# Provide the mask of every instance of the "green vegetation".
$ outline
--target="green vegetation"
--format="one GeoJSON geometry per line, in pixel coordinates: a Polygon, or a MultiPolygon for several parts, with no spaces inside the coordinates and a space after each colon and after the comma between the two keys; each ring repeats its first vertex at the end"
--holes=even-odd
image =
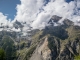
{"type": "MultiPolygon", "coordinates": [[[[38,31],[37,33],[32,36],[32,45],[37,44],[38,44],[38,43],[42,37],[43,31],[38,31]]],[[[43,35],[43,37],[44,37],[44,36],[43,35]]]]}
{"type": "Polygon", "coordinates": [[[68,31],[69,39],[70,40],[75,40],[75,39],[80,37],[80,29],[75,26],[72,26],[66,29],[68,31]]]}
{"type": "Polygon", "coordinates": [[[48,46],[50,49],[55,49],[54,41],[52,41],[56,38],[52,37],[48,37],[48,43],[49,41],[48,46]]]}
{"type": "Polygon", "coordinates": [[[44,35],[45,36],[47,34],[51,34],[49,35],[55,36],[63,40],[67,39],[68,37],[68,33],[62,26],[58,26],[56,27],[47,27],[47,28],[43,30],[43,32],[42,37],[44,35]]]}
{"type": "Polygon", "coordinates": [[[76,55],[74,58],[74,60],[80,60],[80,55],[76,55]]]}
{"type": "MultiPolygon", "coordinates": [[[[14,41],[8,36],[10,36],[15,39],[16,39],[16,31],[15,33],[13,32],[9,33],[11,32],[8,32],[4,31],[0,32],[0,47],[3,49],[0,49],[0,60],[6,60],[4,59],[9,60],[15,60],[20,57],[20,60],[29,60],[29,59],[32,55],[34,51],[36,48],[36,47],[40,42],[43,43],[45,37],[48,37],[48,46],[50,49],[51,50],[57,51],[55,50],[57,50],[56,46],[57,48],[57,44],[59,44],[60,49],[64,50],[65,49],[65,45],[68,43],[70,42],[68,41],[72,42],[76,40],[78,38],[80,41],[80,27],[76,26],[73,26],[73,22],[69,21],[70,20],[65,20],[64,23],[64,25],[51,27],[50,25],[50,27],[46,27],[45,29],[39,31],[38,29],[38,31],[34,30],[37,32],[34,33],[33,31],[33,36],[31,37],[32,39],[30,43],[29,45],[29,43],[26,39],[25,41],[21,40],[17,45],[14,45],[14,41]]],[[[80,51],[78,56],[77,54],[74,58],[76,60],[80,60],[80,51]]],[[[19,27],[23,27],[22,26],[19,22],[16,21],[17,25],[18,23],[19,27]]],[[[17,29],[18,26],[16,27],[17,29]]],[[[80,45],[79,48],[80,50],[80,45]]]]}
{"type": "Polygon", "coordinates": [[[13,40],[11,40],[11,38],[7,36],[4,36],[1,42],[1,46],[4,50],[6,54],[6,59],[9,60],[13,60],[16,56],[16,51],[13,40]]]}
{"type": "Polygon", "coordinates": [[[36,46],[32,46],[27,50],[26,55],[24,59],[25,60],[29,60],[29,59],[36,48],[36,46]]]}
{"type": "Polygon", "coordinates": [[[0,60],[5,60],[6,58],[5,52],[1,47],[0,49],[0,60]]]}

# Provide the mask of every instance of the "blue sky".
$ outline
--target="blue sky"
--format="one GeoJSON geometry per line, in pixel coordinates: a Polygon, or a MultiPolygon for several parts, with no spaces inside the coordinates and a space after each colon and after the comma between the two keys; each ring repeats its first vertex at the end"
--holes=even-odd
{"type": "Polygon", "coordinates": [[[62,23],[65,18],[69,19],[74,22],[76,23],[74,24],[78,24],[75,22],[80,21],[80,9],[79,11],[80,7],[80,0],[74,0],[76,1],[72,0],[0,0],[0,23],[4,23],[5,26],[7,24],[7,20],[9,20],[8,23],[11,24],[10,27],[12,25],[13,27],[13,22],[17,21],[16,20],[20,22],[27,22],[25,23],[29,25],[30,23],[30,26],[34,28],[34,29],[39,28],[44,28],[51,17],[51,16],[56,15],[64,18],[58,23],[62,23]],[[13,20],[15,21],[10,21],[9,18],[12,20],[13,20]],[[8,18],[7,19],[5,15],[7,15],[8,18]],[[16,4],[21,4],[19,5],[16,4]],[[17,10],[16,8],[17,5],[17,10]],[[15,14],[15,19],[14,17],[15,14]]]}
{"type": "Polygon", "coordinates": [[[14,19],[14,15],[16,15],[16,8],[17,4],[20,4],[20,0],[0,0],[0,13],[1,11],[4,15],[8,15],[8,20],[10,17],[12,21],[14,19]]]}
{"type": "MultiPolygon", "coordinates": [[[[8,20],[10,18],[12,21],[14,19],[14,15],[16,15],[16,8],[17,4],[20,4],[20,0],[0,0],[0,12],[4,13],[3,14],[8,16],[8,20]]],[[[66,0],[66,2],[69,2],[74,0],[66,0]]],[[[46,0],[48,1],[50,0],[46,0]]]]}
{"type": "Polygon", "coordinates": [[[69,3],[71,1],[75,1],[73,0],[67,0],[65,1],[69,3]]]}

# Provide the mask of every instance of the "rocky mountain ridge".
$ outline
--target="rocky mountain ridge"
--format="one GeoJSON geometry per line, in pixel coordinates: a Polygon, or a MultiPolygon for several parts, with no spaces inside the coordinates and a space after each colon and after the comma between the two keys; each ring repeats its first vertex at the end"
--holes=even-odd
{"type": "MultiPolygon", "coordinates": [[[[57,26],[51,25],[44,28],[46,29],[42,29],[44,30],[38,32],[38,33],[35,34],[35,36],[33,36],[33,41],[34,39],[33,44],[36,43],[35,41],[39,42],[37,44],[37,46],[33,53],[30,57],[31,58],[27,60],[75,60],[75,56],[76,56],[80,55],[80,26],[74,25],[74,23],[68,19],[66,19],[64,20],[62,25],[57,26]],[[37,36],[38,35],[40,36],[37,36]]],[[[50,20],[49,23],[53,24],[55,23],[51,23],[55,20],[53,19],[52,18],[53,21],[50,20]]],[[[56,24],[60,19],[61,18],[58,19],[57,17],[58,21],[57,19],[56,24]]]]}
{"type": "MultiPolygon", "coordinates": [[[[28,40],[27,38],[26,39],[23,37],[22,39],[21,36],[19,38],[22,40],[17,39],[20,41],[17,41],[17,45],[15,45],[15,50],[16,48],[17,55],[15,59],[20,60],[74,60],[75,58],[75,56],[79,56],[80,54],[80,26],[76,25],[74,25],[74,23],[68,19],[65,19],[63,22],[63,24],[59,24],[58,22],[62,17],[57,16],[53,16],[49,21],[49,23],[48,21],[49,26],[46,26],[44,29],[40,30],[37,29],[29,31],[31,34],[30,38],[32,39],[28,40]],[[54,26],[54,22],[58,24],[60,25],[54,26]]],[[[4,37],[4,35],[11,36],[16,42],[17,38],[16,40],[17,36],[16,38],[16,32],[12,32],[11,34],[11,32],[1,31],[0,34],[1,38],[0,36],[0,41],[5,40],[1,37],[4,37]]],[[[20,22],[16,21],[16,23],[14,24],[16,28],[16,29],[20,27],[24,27],[23,26],[20,22]]],[[[10,37],[9,38],[12,40],[10,37]]],[[[26,38],[27,36],[25,36],[26,38]]]]}

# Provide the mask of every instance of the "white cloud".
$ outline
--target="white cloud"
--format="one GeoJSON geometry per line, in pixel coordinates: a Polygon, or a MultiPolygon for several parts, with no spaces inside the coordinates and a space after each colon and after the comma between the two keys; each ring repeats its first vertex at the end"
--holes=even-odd
{"type": "Polygon", "coordinates": [[[7,20],[7,16],[4,16],[3,13],[0,12],[0,26],[2,22],[3,25],[7,25],[6,21],[7,23],[8,21],[7,20]]]}
{"type": "Polygon", "coordinates": [[[16,29],[14,27],[10,30],[14,31],[19,32],[21,31],[20,28],[16,29]]]}
{"type": "Polygon", "coordinates": [[[17,11],[17,14],[15,18],[16,19],[19,21],[23,21],[24,23],[24,21],[28,22],[34,19],[35,19],[35,18],[37,14],[38,12],[39,14],[39,9],[41,9],[44,4],[44,1],[43,3],[44,0],[21,0],[21,4],[17,5],[17,9],[16,7],[17,11]]]}
{"type": "MultiPolygon", "coordinates": [[[[54,2],[52,1],[47,4],[47,5],[43,7],[44,11],[47,13],[51,12],[52,14],[50,15],[57,15],[63,17],[63,19],[61,19],[62,21],[66,18],[70,19],[72,21],[76,23],[74,24],[77,24],[76,21],[79,20],[80,20],[80,10],[77,9],[80,9],[80,0],[78,0],[76,4],[75,5],[75,1],[71,1],[70,3],[65,2],[65,0],[55,0],[54,2]],[[74,14],[74,13],[79,13],[75,15],[74,14]],[[76,5],[77,3],[77,7],[76,5]]],[[[61,21],[61,23],[62,23],[62,22],[61,21]]],[[[80,24],[78,24],[78,25],[79,25],[80,24]]]]}
{"type": "MultiPolygon", "coordinates": [[[[47,0],[20,0],[21,2],[21,4],[18,4],[16,8],[17,11],[15,16],[14,21],[12,21],[12,22],[8,21],[9,26],[12,27],[13,27],[13,22],[15,21],[17,20],[21,22],[26,22],[27,24],[28,25],[30,24],[34,29],[38,28],[42,29],[43,28],[47,25],[47,23],[51,17],[53,15],[57,15],[61,17],[62,17],[64,18],[60,20],[62,21],[59,21],[61,24],[65,17],[66,18],[67,18],[74,22],[76,23],[74,24],[77,24],[77,20],[80,20],[80,10],[77,9],[80,9],[80,0],[78,0],[72,1],[68,3],[64,0],[49,0],[49,1],[45,6],[45,4],[47,0]]],[[[4,16],[1,12],[0,15],[0,23],[4,23],[5,26],[7,23],[7,16],[4,16]]],[[[23,29],[24,30],[26,31],[28,27],[28,26],[24,26],[23,29]]]]}
{"type": "Polygon", "coordinates": [[[80,8],[80,0],[77,0],[77,8],[80,8]]]}
{"type": "Polygon", "coordinates": [[[5,14],[4,16],[2,12],[0,12],[0,26],[6,26],[13,27],[13,25],[10,19],[8,20],[7,21],[7,16],[5,14]]]}
{"type": "Polygon", "coordinates": [[[76,11],[75,11],[75,8],[76,6],[75,6],[75,2],[73,1],[70,2],[70,3],[65,2],[65,0],[56,0],[54,1],[52,0],[50,2],[48,2],[48,4],[45,6],[42,7],[43,8],[43,11],[41,13],[38,14],[37,19],[33,23],[32,25],[33,25],[33,27],[40,28],[40,27],[44,27],[48,20],[49,20],[49,19],[52,15],[57,15],[63,17],[63,19],[61,19],[60,23],[62,23],[62,21],[66,18],[67,18],[71,20],[76,23],[77,19],[79,19],[80,16],[79,15],[74,15],[74,14],[76,11]],[[44,12],[46,13],[44,15],[42,14],[44,12]],[[50,15],[50,17],[47,16],[47,14],[50,15]],[[45,22],[45,24],[41,24],[45,22]],[[46,18],[43,18],[43,17],[46,17],[46,18]],[[77,16],[75,17],[75,16],[77,16]],[[39,26],[41,26],[39,27],[39,26]],[[46,15],[45,15],[46,14],[46,15]],[[76,18],[76,19],[75,19],[76,18]]]}
{"type": "Polygon", "coordinates": [[[41,29],[45,27],[47,25],[46,22],[48,22],[51,17],[50,13],[47,13],[44,12],[40,13],[36,19],[31,25],[34,29],[39,28],[37,29],[41,28],[41,29]]]}

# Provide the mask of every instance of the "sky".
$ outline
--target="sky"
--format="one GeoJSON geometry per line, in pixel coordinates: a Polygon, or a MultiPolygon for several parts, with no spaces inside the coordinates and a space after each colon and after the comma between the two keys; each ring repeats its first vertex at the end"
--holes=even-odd
{"type": "MultiPolygon", "coordinates": [[[[20,4],[21,3],[20,0],[0,0],[0,12],[1,12],[5,15],[7,15],[7,19],[9,19],[13,20],[15,16],[17,11],[16,8],[17,4],[20,4]]],[[[69,3],[70,1],[74,1],[72,0],[67,0],[65,1],[69,3]]],[[[47,0],[46,4],[50,1],[48,0],[47,0]]],[[[26,3],[27,3],[27,2],[26,1],[26,3]]]]}
{"type": "Polygon", "coordinates": [[[13,20],[15,15],[16,15],[17,10],[16,9],[17,4],[20,4],[20,0],[0,0],[0,12],[4,13],[3,14],[8,16],[8,20],[9,19],[13,20]]]}
{"type": "Polygon", "coordinates": [[[75,1],[73,0],[66,0],[67,3],[68,1],[68,3],[72,1],[75,1]]]}
{"type": "MultiPolygon", "coordinates": [[[[69,19],[75,23],[75,24],[80,25],[80,24],[77,23],[77,21],[80,21],[80,0],[0,0],[0,23],[4,23],[4,25],[6,25],[8,21],[10,27],[11,25],[12,27],[13,22],[17,20],[20,22],[26,22],[27,25],[31,24],[29,25],[35,29],[39,29],[39,28],[43,29],[47,24],[47,23],[53,15],[57,15],[58,16],[63,17],[59,22],[59,23],[63,23],[62,22],[65,18],[69,19]]],[[[25,28],[27,27],[26,25],[25,28]]]]}

